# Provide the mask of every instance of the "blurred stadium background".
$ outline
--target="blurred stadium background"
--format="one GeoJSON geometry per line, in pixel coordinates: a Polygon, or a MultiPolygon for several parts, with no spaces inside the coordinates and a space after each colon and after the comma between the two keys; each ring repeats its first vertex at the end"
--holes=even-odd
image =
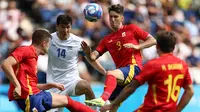
{"type": "MultiPolygon", "coordinates": [[[[125,14],[125,24],[134,23],[154,36],[158,30],[166,29],[174,31],[180,34],[179,36],[174,54],[187,62],[190,68],[191,76],[194,82],[195,94],[190,103],[184,111],[185,112],[199,112],[200,106],[200,94],[198,94],[200,90],[200,14],[200,0],[0,0],[0,63],[17,47],[23,45],[31,45],[31,35],[34,30],[38,28],[47,28],[51,33],[55,31],[56,18],[58,14],[66,13],[72,16],[73,18],[72,32],[81,37],[94,49],[95,49],[99,42],[103,37],[111,32],[109,24],[107,9],[109,5],[119,3],[124,5],[125,9],[124,16],[125,14]],[[103,17],[99,22],[92,23],[85,20],[82,12],[84,8],[89,2],[97,2],[103,9],[103,17]]],[[[104,76],[99,73],[90,66],[80,54],[79,59],[79,69],[81,77],[91,82],[95,95],[99,97],[103,89],[104,76]]],[[[14,102],[9,102],[7,98],[8,82],[0,66],[0,112],[19,112],[19,109],[14,102]]],[[[144,85],[133,95],[125,102],[119,110],[119,112],[130,112],[138,107],[142,102],[145,93],[148,85],[144,85]]],[[[48,56],[40,56],[38,62],[38,75],[40,83],[45,83],[48,56]]],[[[108,52],[100,58],[100,63],[108,70],[116,68],[108,52]]],[[[157,56],[155,46],[142,51],[144,63],[157,56]]],[[[74,97],[74,99],[83,102],[84,100],[84,96],[79,97],[74,97]]]]}

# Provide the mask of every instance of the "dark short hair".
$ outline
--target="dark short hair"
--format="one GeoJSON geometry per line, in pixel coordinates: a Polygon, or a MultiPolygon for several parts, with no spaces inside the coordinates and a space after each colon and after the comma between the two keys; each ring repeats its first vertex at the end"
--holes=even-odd
{"type": "Polygon", "coordinates": [[[62,24],[66,25],[71,24],[72,26],[72,17],[66,14],[61,14],[63,15],[59,15],[57,18],[57,25],[62,24]]]}
{"type": "Polygon", "coordinates": [[[176,35],[174,32],[168,31],[162,30],[164,31],[159,31],[157,34],[156,38],[157,40],[157,44],[161,51],[165,53],[169,53],[173,51],[175,47],[176,43],[176,38],[177,40],[176,35]]]}
{"type": "Polygon", "coordinates": [[[108,9],[109,14],[111,12],[109,11],[114,11],[118,13],[123,15],[124,11],[124,7],[122,5],[118,4],[114,5],[111,5],[108,9]]]}
{"type": "Polygon", "coordinates": [[[40,45],[43,41],[47,41],[48,43],[49,39],[50,37],[51,39],[51,36],[49,32],[46,30],[41,29],[37,30],[33,33],[32,38],[32,43],[38,45],[40,45]]]}

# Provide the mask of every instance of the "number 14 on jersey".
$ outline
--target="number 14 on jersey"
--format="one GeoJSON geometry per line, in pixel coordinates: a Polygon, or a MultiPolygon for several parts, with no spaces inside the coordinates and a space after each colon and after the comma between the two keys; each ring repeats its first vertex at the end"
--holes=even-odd
{"type": "Polygon", "coordinates": [[[56,56],[65,58],[66,54],[66,50],[64,49],[62,49],[58,48],[57,51],[58,55],[56,56]]]}

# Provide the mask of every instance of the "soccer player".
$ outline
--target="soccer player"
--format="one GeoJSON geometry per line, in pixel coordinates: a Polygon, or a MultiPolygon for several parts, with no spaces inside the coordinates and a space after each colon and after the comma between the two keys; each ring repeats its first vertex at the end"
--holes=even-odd
{"type": "Polygon", "coordinates": [[[2,68],[10,81],[10,86],[9,90],[8,95],[10,101],[12,100],[16,101],[18,105],[23,111],[28,112],[43,112],[48,110],[52,108],[65,107],[67,107],[70,111],[75,112],[93,112],[95,111],[84,105],[78,102],[74,101],[69,97],[64,95],[57,94],[43,91],[44,90],[51,88],[56,88],[61,90],[65,90],[62,84],[51,83],[47,84],[38,84],[37,77],[37,60],[39,55],[44,55],[49,50],[47,50],[49,46],[49,38],[52,36],[45,30],[37,30],[33,33],[32,38],[32,44],[29,46],[24,46],[17,48],[7,59],[6,58],[2,64],[2,68]]]}
{"type": "MultiPolygon", "coordinates": [[[[86,56],[91,60],[95,61],[97,59],[107,51],[110,53],[116,65],[117,69],[113,70],[107,72],[106,76],[105,85],[104,91],[100,98],[91,100],[86,100],[85,103],[88,104],[100,106],[103,106],[108,99],[112,101],[113,100],[115,99],[123,88],[132,81],[133,77],[134,77],[139,73],[142,66],[142,59],[141,55],[140,50],[151,46],[156,44],[156,40],[148,33],[144,31],[135,25],[133,24],[127,25],[123,25],[124,15],[123,17],[124,7],[118,4],[116,5],[112,5],[108,8],[110,24],[113,30],[114,31],[110,34],[104,37],[99,44],[95,51],[91,52],[92,51],[88,48],[85,52],[86,56]],[[143,42],[139,42],[139,40],[143,40],[143,42]]],[[[87,44],[82,44],[85,49],[88,47],[87,44]]]]}
{"type": "Polygon", "coordinates": [[[143,69],[139,75],[135,77],[134,77],[133,81],[129,84],[111,104],[101,107],[101,111],[103,112],[111,109],[118,105],[132,94],[138,87],[146,82],[148,82],[148,91],[145,97],[144,102],[135,112],[181,112],[181,111],[189,102],[193,95],[193,90],[192,83],[188,69],[188,67],[186,63],[172,54],[173,51],[176,43],[176,37],[175,33],[166,31],[161,31],[157,33],[157,51],[159,55],[159,58],[154,59],[150,61],[145,64],[143,69]],[[177,102],[180,92],[182,86],[184,89],[184,93],[180,101],[177,106],[177,102]]]}
{"type": "MultiPolygon", "coordinates": [[[[70,34],[70,30],[72,25],[72,19],[69,15],[63,14],[65,15],[59,15],[57,18],[57,24],[56,29],[57,27],[57,32],[52,33],[52,38],[50,42],[50,46],[48,54],[48,63],[47,78],[47,82],[51,83],[52,82],[64,84],[65,91],[61,91],[55,88],[49,90],[53,92],[65,95],[73,96],[77,96],[85,94],[85,96],[87,100],[96,98],[92,90],[90,85],[87,81],[80,78],[77,65],[78,59],[78,53],[81,52],[84,56],[83,50],[81,46],[84,42],[83,39],[71,33],[70,34]]],[[[89,59],[90,64],[100,72],[105,75],[106,72],[104,68],[102,67],[98,61],[90,61],[89,59]]],[[[62,107],[60,110],[59,108],[59,112],[63,111],[62,107]]],[[[55,109],[51,111],[56,111],[55,109]]]]}

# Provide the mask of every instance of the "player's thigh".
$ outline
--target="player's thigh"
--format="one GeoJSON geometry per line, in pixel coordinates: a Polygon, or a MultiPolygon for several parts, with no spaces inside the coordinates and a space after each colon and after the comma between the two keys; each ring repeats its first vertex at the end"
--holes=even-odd
{"type": "Polygon", "coordinates": [[[81,95],[89,92],[93,92],[92,91],[90,84],[85,80],[80,80],[77,84],[75,90],[75,94],[77,95],[81,95]]]}
{"type": "Polygon", "coordinates": [[[52,108],[55,108],[66,107],[66,106],[68,102],[67,96],[54,93],[51,93],[52,97],[52,108]]]}
{"type": "Polygon", "coordinates": [[[112,75],[116,77],[118,81],[123,81],[124,80],[124,76],[123,72],[119,69],[114,69],[116,70],[109,70],[107,73],[107,75],[112,75]]]}
{"type": "Polygon", "coordinates": [[[118,80],[118,83],[120,85],[126,85],[130,83],[132,81],[133,77],[137,76],[140,72],[140,68],[136,65],[128,65],[128,66],[120,68],[119,68],[122,73],[124,78],[123,82],[120,82],[120,84],[118,80]]]}
{"type": "Polygon", "coordinates": [[[63,91],[61,91],[57,89],[50,89],[49,92],[55,93],[63,95],[74,96],[76,96],[75,91],[77,85],[80,80],[83,80],[79,77],[71,79],[67,81],[65,82],[67,83],[64,83],[65,90],[63,91]]]}
{"type": "Polygon", "coordinates": [[[50,93],[48,92],[41,91],[40,93],[32,95],[30,95],[25,99],[16,100],[17,103],[22,110],[26,112],[36,112],[34,111],[41,112],[46,111],[51,109],[52,107],[52,97],[50,93]]]}

